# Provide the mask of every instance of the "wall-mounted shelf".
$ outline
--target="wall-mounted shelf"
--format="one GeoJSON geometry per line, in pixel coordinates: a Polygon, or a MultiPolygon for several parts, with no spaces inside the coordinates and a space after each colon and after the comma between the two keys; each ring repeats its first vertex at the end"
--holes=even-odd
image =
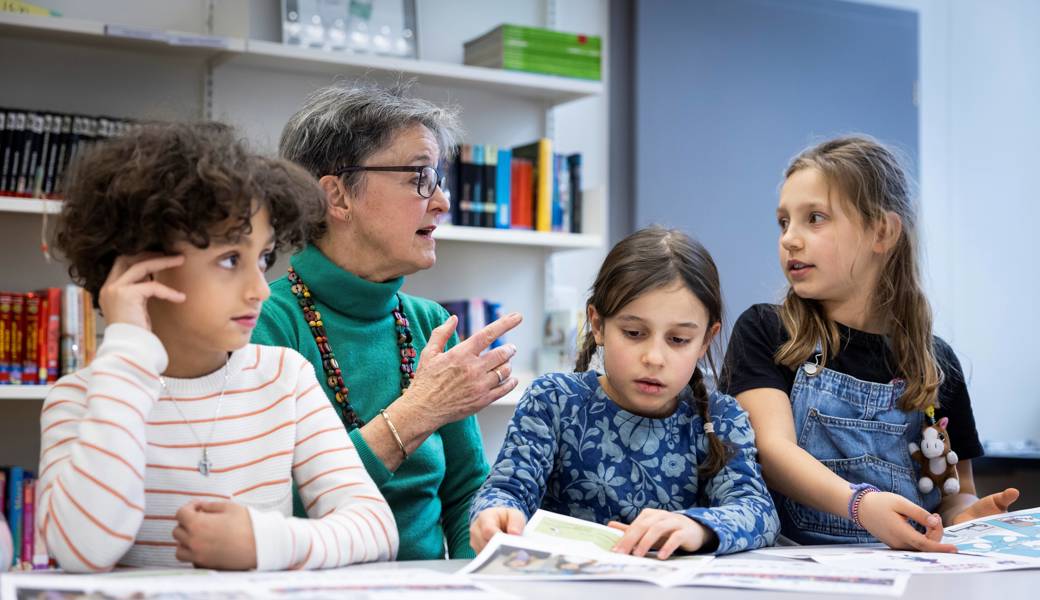
{"type": "Polygon", "coordinates": [[[275,42],[116,25],[86,20],[7,13],[0,13],[0,36],[80,44],[95,47],[137,50],[215,58],[221,63],[329,75],[392,75],[403,74],[416,77],[420,82],[455,87],[464,87],[539,99],[551,106],[604,93],[604,86],[602,82],[440,62],[358,54],[337,53],[286,45],[275,42]]]}
{"type": "Polygon", "coordinates": [[[51,388],[51,385],[0,385],[0,400],[40,400],[44,399],[51,388]]]}

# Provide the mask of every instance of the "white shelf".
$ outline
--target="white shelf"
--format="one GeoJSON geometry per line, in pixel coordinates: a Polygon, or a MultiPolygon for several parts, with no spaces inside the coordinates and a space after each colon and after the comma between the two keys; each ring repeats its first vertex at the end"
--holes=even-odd
{"type": "Polygon", "coordinates": [[[446,225],[440,225],[434,233],[434,238],[440,241],[449,241],[472,242],[545,247],[558,249],[579,248],[596,248],[601,247],[603,242],[601,236],[589,234],[577,234],[557,232],[543,232],[514,229],[503,229],[446,225]]]}
{"type": "Polygon", "coordinates": [[[439,62],[368,55],[326,52],[259,40],[247,40],[245,52],[229,58],[233,64],[333,75],[348,74],[405,74],[417,77],[420,82],[441,85],[474,87],[507,94],[537,98],[554,105],[603,93],[603,86],[601,82],[439,62]]]}
{"type": "Polygon", "coordinates": [[[61,201],[19,197],[0,196],[0,212],[26,213],[35,214],[55,214],[61,211],[61,201]]]}
{"type": "Polygon", "coordinates": [[[144,50],[206,57],[227,52],[243,52],[246,43],[241,39],[192,33],[116,25],[87,20],[0,12],[0,36],[25,38],[36,41],[44,40],[85,45],[93,47],[144,50]]]}
{"type": "Polygon", "coordinates": [[[0,13],[0,36],[73,43],[97,47],[130,48],[158,52],[200,56],[204,58],[217,57],[226,64],[330,75],[390,75],[403,74],[416,77],[422,83],[455,87],[469,87],[517,96],[535,98],[554,105],[604,93],[603,82],[439,62],[368,55],[327,52],[266,41],[118,26],[85,20],[6,13],[0,13]]]}
{"type": "MultiPolygon", "coordinates": [[[[466,242],[544,247],[554,249],[598,248],[603,245],[601,236],[589,234],[577,234],[557,232],[541,232],[526,230],[503,229],[441,225],[435,232],[435,238],[439,241],[466,242]]],[[[0,196],[0,212],[28,213],[33,214],[57,214],[61,209],[61,201],[16,197],[0,196]]]]}
{"type": "Polygon", "coordinates": [[[51,388],[51,385],[0,385],[0,400],[40,400],[44,399],[51,388]]]}

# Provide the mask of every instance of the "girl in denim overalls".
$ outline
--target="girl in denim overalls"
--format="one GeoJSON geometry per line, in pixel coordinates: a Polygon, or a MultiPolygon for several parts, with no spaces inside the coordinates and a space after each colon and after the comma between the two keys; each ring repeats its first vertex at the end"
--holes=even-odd
{"type": "Polygon", "coordinates": [[[776,499],[783,537],[802,544],[884,542],[893,547],[954,552],[953,546],[940,543],[943,525],[1003,511],[1019,496],[1014,488],[979,500],[975,495],[970,459],[982,454],[961,369],[950,347],[932,335],[931,311],[921,288],[917,262],[916,218],[906,178],[893,154],[871,138],[847,137],[825,142],[798,155],[786,171],[777,211],[780,263],[790,285],[782,306],[755,305],[743,314],[733,330],[722,385],[751,415],[765,477],[776,499]],[[952,440],[961,447],[960,492],[940,498],[938,489],[923,495],[918,489],[919,469],[909,454],[908,444],[919,441],[924,420],[937,411],[950,415],[952,440]]]}

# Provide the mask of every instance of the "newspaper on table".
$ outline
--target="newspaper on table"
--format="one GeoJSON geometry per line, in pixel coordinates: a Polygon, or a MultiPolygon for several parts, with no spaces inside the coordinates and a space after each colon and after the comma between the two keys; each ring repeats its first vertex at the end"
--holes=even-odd
{"type": "Polygon", "coordinates": [[[727,587],[809,592],[848,593],[883,595],[901,595],[909,577],[906,573],[881,573],[856,569],[835,569],[814,563],[728,557],[719,559],[706,555],[684,556],[666,560],[628,556],[608,551],[622,535],[610,528],[545,511],[537,511],[521,536],[497,533],[480,554],[459,572],[475,579],[520,581],[525,580],[583,581],[618,580],[649,582],[662,587],[689,586],[727,587]]]}
{"type": "Polygon", "coordinates": [[[892,550],[881,544],[778,547],[756,550],[755,554],[778,558],[807,560],[841,569],[850,567],[881,572],[901,572],[919,574],[973,573],[1025,569],[1040,569],[1040,508],[1032,508],[977,519],[945,528],[943,542],[958,547],[958,553],[935,553],[892,550]]]}
{"type": "Polygon", "coordinates": [[[969,555],[961,553],[939,553],[893,550],[882,544],[780,547],[755,550],[755,555],[809,561],[843,570],[848,568],[863,569],[880,572],[899,572],[922,575],[935,574],[972,573],[1020,569],[1028,569],[1040,567],[1037,563],[1021,559],[1015,559],[969,555]]]}
{"type": "Polygon", "coordinates": [[[1040,569],[1040,506],[997,515],[979,518],[946,528],[944,532],[943,542],[955,545],[960,553],[1009,560],[1018,560],[1031,563],[1040,569]]]}
{"type": "Polygon", "coordinates": [[[0,579],[0,599],[7,600],[47,599],[134,600],[225,600],[268,599],[288,600],[301,599],[340,599],[348,596],[353,600],[395,600],[414,597],[472,600],[512,598],[461,576],[422,569],[366,569],[349,568],[314,571],[236,573],[186,569],[152,570],[130,570],[98,575],[76,575],[45,573],[22,573],[4,574],[0,579]]]}

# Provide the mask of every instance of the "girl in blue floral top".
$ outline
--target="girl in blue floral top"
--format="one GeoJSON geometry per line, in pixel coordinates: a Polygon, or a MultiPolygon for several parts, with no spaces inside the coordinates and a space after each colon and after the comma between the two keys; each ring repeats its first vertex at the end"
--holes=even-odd
{"type": "Polygon", "coordinates": [[[518,405],[492,473],[477,494],[471,508],[470,544],[478,552],[496,532],[520,534],[527,519],[540,508],[612,526],[626,531],[613,550],[642,557],[654,547],[663,560],[679,549],[689,552],[708,551],[722,554],[772,545],[778,532],[778,517],[757,465],[754,436],[746,414],[730,396],[707,391],[700,365],[703,360],[714,371],[711,349],[721,326],[722,302],[717,268],[707,250],[681,232],[654,227],[638,231],[618,243],[607,256],[596,278],[587,306],[589,329],[575,372],[549,374],[535,380],[518,405]],[[601,346],[604,376],[586,369],[601,346]]]}

